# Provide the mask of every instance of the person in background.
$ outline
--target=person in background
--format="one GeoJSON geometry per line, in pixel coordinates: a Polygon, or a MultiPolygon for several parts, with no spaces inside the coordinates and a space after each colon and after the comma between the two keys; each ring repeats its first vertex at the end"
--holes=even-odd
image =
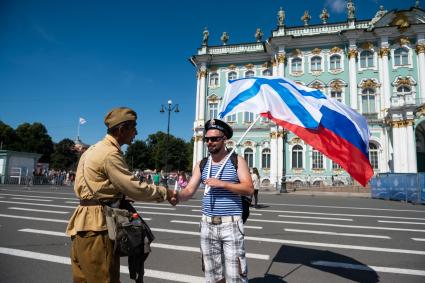
{"type": "Polygon", "coordinates": [[[257,168],[255,166],[252,170],[251,176],[254,188],[254,195],[253,193],[254,201],[254,207],[257,208],[258,208],[258,195],[260,187],[260,176],[257,168]]]}
{"type": "Polygon", "coordinates": [[[156,169],[155,170],[153,178],[153,182],[155,185],[159,185],[160,181],[160,175],[156,169]]]}
{"type": "Polygon", "coordinates": [[[180,189],[184,189],[187,185],[188,183],[186,175],[187,174],[183,171],[182,170],[179,174],[178,179],[178,186],[180,189]]]}

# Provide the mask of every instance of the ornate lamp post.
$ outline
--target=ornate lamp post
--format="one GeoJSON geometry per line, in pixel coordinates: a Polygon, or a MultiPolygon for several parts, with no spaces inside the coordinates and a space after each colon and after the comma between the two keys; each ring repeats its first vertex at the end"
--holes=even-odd
{"type": "Polygon", "coordinates": [[[180,112],[178,106],[178,104],[172,105],[172,100],[168,100],[166,109],[163,104],[161,107],[160,113],[164,113],[166,110],[168,113],[167,134],[166,143],[165,169],[166,173],[168,173],[168,153],[169,141],[170,123],[171,112],[173,111],[176,113],[180,112]]]}
{"type": "Polygon", "coordinates": [[[282,154],[283,160],[282,169],[282,173],[281,186],[280,193],[286,193],[288,192],[286,188],[286,150],[287,136],[287,132],[284,128],[282,137],[283,141],[283,150],[282,154]]]}

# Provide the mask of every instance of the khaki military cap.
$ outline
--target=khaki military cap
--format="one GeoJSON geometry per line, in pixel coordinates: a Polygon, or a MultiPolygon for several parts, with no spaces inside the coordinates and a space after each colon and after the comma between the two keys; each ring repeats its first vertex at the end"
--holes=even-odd
{"type": "Polygon", "coordinates": [[[104,122],[108,129],[109,129],[123,122],[128,121],[134,121],[137,119],[137,115],[135,111],[129,108],[125,107],[118,107],[120,108],[115,108],[110,111],[104,118],[104,122]]]}

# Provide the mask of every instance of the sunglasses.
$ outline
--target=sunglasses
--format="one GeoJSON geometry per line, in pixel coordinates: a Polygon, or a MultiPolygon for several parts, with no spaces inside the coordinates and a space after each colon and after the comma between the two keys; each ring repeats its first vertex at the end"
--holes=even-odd
{"type": "Polygon", "coordinates": [[[205,142],[209,142],[209,141],[213,142],[217,142],[223,139],[224,136],[215,136],[211,137],[204,137],[203,140],[205,142]]]}

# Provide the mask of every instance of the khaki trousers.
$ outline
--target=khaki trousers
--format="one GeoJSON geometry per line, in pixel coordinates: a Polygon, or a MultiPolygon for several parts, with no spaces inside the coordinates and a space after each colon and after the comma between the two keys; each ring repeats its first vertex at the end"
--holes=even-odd
{"type": "Polygon", "coordinates": [[[119,283],[120,269],[120,257],[113,254],[114,242],[109,239],[107,231],[83,231],[72,237],[71,260],[72,264],[73,280],[74,283],[119,283]]]}

